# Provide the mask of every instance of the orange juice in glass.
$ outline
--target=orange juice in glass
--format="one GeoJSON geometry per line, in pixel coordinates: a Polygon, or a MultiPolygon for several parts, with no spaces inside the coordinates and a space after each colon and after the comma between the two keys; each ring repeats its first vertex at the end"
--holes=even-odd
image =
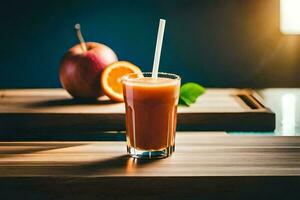
{"type": "Polygon", "coordinates": [[[158,158],[170,156],[175,148],[175,138],[177,115],[177,110],[180,88],[180,77],[174,74],[164,73],[158,73],[158,78],[152,78],[152,73],[135,73],[127,75],[122,78],[123,92],[126,109],[126,128],[127,150],[129,155],[138,158],[158,158]]]}

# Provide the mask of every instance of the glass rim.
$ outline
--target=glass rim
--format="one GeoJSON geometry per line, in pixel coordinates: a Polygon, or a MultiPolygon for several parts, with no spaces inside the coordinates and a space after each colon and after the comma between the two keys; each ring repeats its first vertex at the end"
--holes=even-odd
{"type": "MultiPolygon", "coordinates": [[[[139,77],[132,78],[129,78],[130,76],[135,75],[141,75],[139,74],[148,75],[152,75],[152,72],[133,72],[135,73],[130,73],[125,75],[121,78],[122,82],[125,81],[133,81],[139,77]]],[[[180,81],[181,79],[181,77],[179,75],[171,73],[163,72],[158,72],[158,78],[160,74],[161,75],[162,75],[174,77],[175,78],[169,78],[170,79],[176,81],[176,80],[180,81]]],[[[166,77],[164,78],[168,78],[168,77],[166,77]]]]}

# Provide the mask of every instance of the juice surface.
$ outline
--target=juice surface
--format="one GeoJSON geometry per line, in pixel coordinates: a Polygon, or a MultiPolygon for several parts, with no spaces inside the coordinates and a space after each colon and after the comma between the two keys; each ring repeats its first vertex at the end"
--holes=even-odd
{"type": "Polygon", "coordinates": [[[180,81],[167,78],[159,78],[155,79],[148,77],[143,78],[138,78],[123,84],[123,88],[126,108],[126,132],[128,145],[137,149],[144,150],[159,150],[174,145],[176,126],[177,108],[178,102],[180,81]]]}

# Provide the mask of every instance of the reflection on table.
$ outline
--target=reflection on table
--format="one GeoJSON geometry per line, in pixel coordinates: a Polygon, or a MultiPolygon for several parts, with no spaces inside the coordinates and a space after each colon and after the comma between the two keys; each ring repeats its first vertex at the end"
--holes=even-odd
{"type": "MultiPolygon", "coordinates": [[[[276,130],[271,133],[261,133],[264,134],[269,134],[281,136],[289,136],[300,135],[300,89],[289,89],[278,88],[274,89],[263,89],[258,91],[264,101],[265,105],[271,109],[272,111],[276,113],[276,130]]],[[[255,133],[258,134],[260,133],[255,133]]]]}

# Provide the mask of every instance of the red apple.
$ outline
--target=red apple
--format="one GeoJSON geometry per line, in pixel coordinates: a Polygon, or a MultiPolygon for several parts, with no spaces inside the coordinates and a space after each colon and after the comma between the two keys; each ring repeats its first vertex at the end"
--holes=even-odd
{"type": "Polygon", "coordinates": [[[70,49],[68,51],[61,60],[59,73],[60,81],[63,87],[75,98],[97,98],[103,94],[101,90],[100,83],[100,79],[101,73],[106,66],[119,60],[113,50],[105,45],[99,43],[91,42],[87,42],[85,47],[86,49],[82,48],[81,44],[76,45],[70,49]]]}

